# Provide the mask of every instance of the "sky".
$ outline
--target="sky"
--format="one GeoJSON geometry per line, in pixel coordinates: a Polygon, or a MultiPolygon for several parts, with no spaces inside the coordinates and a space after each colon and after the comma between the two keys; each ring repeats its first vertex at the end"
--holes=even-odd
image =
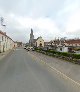
{"type": "Polygon", "coordinates": [[[20,41],[27,42],[29,41],[29,37],[31,29],[31,28],[33,29],[35,38],[42,36],[45,41],[49,41],[59,37],[60,38],[64,37],[71,38],[76,38],[80,37],[80,0],[0,0],[0,17],[3,17],[4,19],[4,24],[6,24],[6,28],[3,29],[4,32],[5,30],[7,34],[15,41],[20,41]]]}

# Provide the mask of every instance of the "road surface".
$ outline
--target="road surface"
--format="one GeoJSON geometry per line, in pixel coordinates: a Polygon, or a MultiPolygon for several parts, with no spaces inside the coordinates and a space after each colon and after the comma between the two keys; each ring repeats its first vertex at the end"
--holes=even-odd
{"type": "Polygon", "coordinates": [[[0,60],[0,92],[80,92],[80,87],[77,85],[73,83],[69,80],[66,79],[62,77],[54,71],[53,71],[50,69],[45,65],[44,65],[34,58],[25,50],[21,48],[17,48],[14,52],[12,52],[4,58],[5,59],[0,60]]]}

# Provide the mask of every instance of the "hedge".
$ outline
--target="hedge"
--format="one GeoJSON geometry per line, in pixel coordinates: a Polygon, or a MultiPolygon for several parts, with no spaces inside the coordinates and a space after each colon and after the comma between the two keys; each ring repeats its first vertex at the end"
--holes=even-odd
{"type": "Polygon", "coordinates": [[[56,57],[64,59],[69,61],[72,62],[80,64],[80,54],[76,54],[64,52],[59,52],[52,50],[45,50],[37,48],[35,50],[41,53],[46,54],[52,56],[56,56],[56,57]]]}

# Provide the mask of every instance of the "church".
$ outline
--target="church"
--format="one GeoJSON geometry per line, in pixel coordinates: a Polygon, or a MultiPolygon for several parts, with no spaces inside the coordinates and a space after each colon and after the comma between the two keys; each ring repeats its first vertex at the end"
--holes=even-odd
{"type": "Polygon", "coordinates": [[[44,47],[44,41],[42,37],[41,36],[36,39],[34,39],[33,29],[31,28],[30,38],[29,43],[30,46],[32,47],[36,47],[40,48],[44,47]]]}

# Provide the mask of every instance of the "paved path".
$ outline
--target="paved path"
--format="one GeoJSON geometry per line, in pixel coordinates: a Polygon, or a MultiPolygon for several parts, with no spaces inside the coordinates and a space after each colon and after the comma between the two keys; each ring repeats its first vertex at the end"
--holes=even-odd
{"type": "Polygon", "coordinates": [[[80,87],[77,86],[77,85],[66,79],[65,79],[58,74],[54,71],[53,71],[50,69],[45,65],[41,63],[30,55],[29,54],[27,51],[22,49],[23,48],[19,48],[17,49],[2,60],[0,62],[0,92],[80,92],[80,87]]]}

